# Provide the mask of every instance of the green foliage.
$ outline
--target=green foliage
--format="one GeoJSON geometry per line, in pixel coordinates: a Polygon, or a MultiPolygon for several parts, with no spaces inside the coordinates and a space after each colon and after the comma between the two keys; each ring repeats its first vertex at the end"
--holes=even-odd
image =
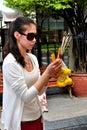
{"type": "Polygon", "coordinates": [[[72,7],[71,4],[75,3],[79,5],[80,3],[84,3],[85,6],[87,6],[87,1],[85,0],[78,0],[80,1],[76,0],[5,0],[7,6],[13,8],[17,8],[21,10],[24,14],[28,14],[29,12],[30,10],[30,12],[33,11],[38,10],[39,11],[51,9],[59,10],[63,9],[63,10],[67,8],[71,8],[72,7]]]}
{"type": "Polygon", "coordinates": [[[24,15],[28,15],[31,13],[29,12],[35,11],[35,4],[34,6],[35,2],[34,1],[36,0],[5,0],[6,2],[6,6],[13,8],[16,8],[22,11],[24,15]],[[33,3],[34,3],[34,4],[33,5],[33,3]]]}
{"type": "Polygon", "coordinates": [[[21,10],[24,14],[25,15],[29,15],[29,12],[37,10],[40,11],[53,9],[58,10],[68,8],[70,8],[69,2],[72,2],[74,0],[61,0],[63,1],[59,0],[5,0],[7,6],[13,8],[17,8],[21,10]]]}
{"type": "Polygon", "coordinates": [[[87,14],[84,13],[86,8],[87,8],[87,0],[78,0],[80,1],[76,0],[5,0],[7,6],[12,8],[16,8],[22,11],[25,16],[29,16],[31,13],[32,12],[37,12],[38,16],[39,14],[41,18],[42,16],[42,21],[41,26],[44,20],[45,19],[51,16],[56,19],[60,18],[58,17],[60,16],[64,18],[70,28],[71,32],[74,33],[80,33],[81,31],[85,31],[85,25],[84,25],[87,18],[87,14]]]}

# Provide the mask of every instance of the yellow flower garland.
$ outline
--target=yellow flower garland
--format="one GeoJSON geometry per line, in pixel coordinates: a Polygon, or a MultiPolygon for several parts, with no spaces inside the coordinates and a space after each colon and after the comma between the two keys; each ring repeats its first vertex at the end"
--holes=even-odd
{"type": "MultiPolygon", "coordinates": [[[[63,61],[62,62],[62,67],[57,80],[57,86],[60,87],[65,87],[69,85],[72,85],[73,83],[72,79],[69,77],[71,73],[71,69],[68,69],[66,65],[65,65],[63,61]]],[[[51,55],[52,62],[56,60],[55,54],[53,52],[51,55]]],[[[60,55],[60,49],[58,49],[58,58],[60,55]]]]}

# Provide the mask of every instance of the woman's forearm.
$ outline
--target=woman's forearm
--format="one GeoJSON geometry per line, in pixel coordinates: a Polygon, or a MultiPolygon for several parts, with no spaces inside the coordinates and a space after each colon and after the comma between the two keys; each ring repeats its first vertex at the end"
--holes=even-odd
{"type": "Polygon", "coordinates": [[[46,70],[40,77],[36,83],[34,85],[38,91],[39,93],[41,91],[42,87],[47,86],[49,79],[50,76],[47,72],[46,70]]]}

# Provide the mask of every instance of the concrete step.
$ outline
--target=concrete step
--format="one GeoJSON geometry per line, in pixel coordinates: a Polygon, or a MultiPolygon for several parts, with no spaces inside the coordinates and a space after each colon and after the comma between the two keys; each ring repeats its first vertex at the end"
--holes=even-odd
{"type": "Polygon", "coordinates": [[[68,119],[61,120],[55,121],[46,121],[45,119],[45,130],[87,130],[87,116],[78,116],[80,117],[76,117],[68,119]]]}
{"type": "Polygon", "coordinates": [[[44,130],[87,130],[87,97],[73,97],[73,99],[70,99],[69,95],[67,94],[57,94],[53,95],[47,95],[48,109],[48,113],[43,113],[45,121],[45,127],[46,129],[44,130]]]}

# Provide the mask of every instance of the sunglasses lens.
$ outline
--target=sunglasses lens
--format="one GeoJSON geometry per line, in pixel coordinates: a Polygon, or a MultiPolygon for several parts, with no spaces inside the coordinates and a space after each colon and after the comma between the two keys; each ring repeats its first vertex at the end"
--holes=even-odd
{"type": "Polygon", "coordinates": [[[27,36],[28,41],[29,40],[34,40],[32,39],[37,38],[37,34],[33,33],[28,33],[27,36]]]}

